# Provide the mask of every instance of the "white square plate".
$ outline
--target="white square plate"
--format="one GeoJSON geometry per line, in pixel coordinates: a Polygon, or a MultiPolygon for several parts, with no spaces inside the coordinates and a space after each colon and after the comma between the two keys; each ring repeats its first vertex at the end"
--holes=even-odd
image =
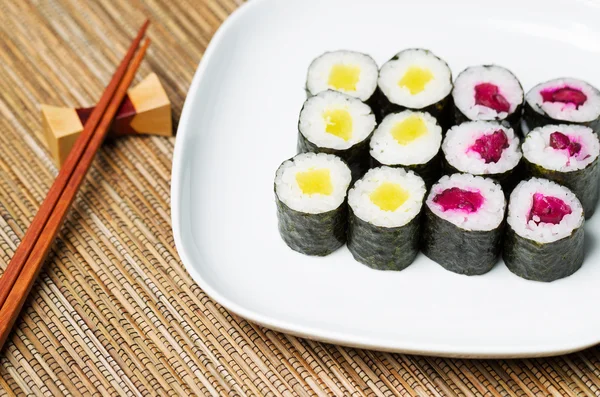
{"type": "Polygon", "coordinates": [[[217,32],[203,58],[191,86],[179,125],[172,175],[172,223],[177,250],[190,274],[211,297],[238,315],[271,328],[314,339],[381,350],[434,355],[473,357],[508,357],[554,355],[583,348],[600,342],[600,249],[596,240],[600,232],[600,214],[586,225],[586,257],[583,267],[571,277],[551,283],[529,282],[510,273],[501,261],[488,275],[469,277],[448,272],[421,254],[410,267],[400,273],[376,271],[355,262],[345,247],[324,258],[307,257],[288,249],[278,234],[273,188],[274,173],[281,162],[295,154],[298,113],[305,99],[304,84],[308,63],[326,50],[351,49],[371,54],[380,65],[397,52],[408,47],[426,47],[447,61],[455,75],[468,65],[494,63],[508,67],[520,78],[526,91],[540,81],[568,75],[600,85],[600,2],[577,0],[457,0],[368,1],[352,0],[253,0],[234,13],[217,32]]]}

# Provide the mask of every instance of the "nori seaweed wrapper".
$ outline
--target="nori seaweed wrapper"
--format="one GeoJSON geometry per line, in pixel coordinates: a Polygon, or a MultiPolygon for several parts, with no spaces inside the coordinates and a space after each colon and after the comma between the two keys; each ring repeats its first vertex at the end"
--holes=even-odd
{"type": "Polygon", "coordinates": [[[371,156],[371,168],[377,168],[375,167],[385,166],[397,168],[403,168],[414,172],[424,180],[427,190],[435,183],[437,182],[442,175],[442,153],[441,148],[436,155],[432,159],[425,163],[421,164],[404,165],[400,164],[383,164],[371,156]]]}
{"type": "Polygon", "coordinates": [[[444,132],[453,125],[453,114],[452,116],[453,103],[451,93],[437,102],[422,108],[409,108],[391,102],[378,86],[375,94],[376,98],[375,105],[371,107],[375,112],[378,124],[387,114],[396,113],[406,110],[410,110],[423,112],[427,112],[437,119],[444,132]]]}
{"type": "Polygon", "coordinates": [[[521,127],[521,117],[522,113],[523,105],[519,105],[515,110],[515,111],[503,119],[496,118],[493,120],[471,120],[458,109],[458,107],[454,106],[454,125],[458,125],[464,122],[473,121],[494,121],[498,122],[503,126],[508,128],[512,128],[518,136],[523,137],[524,134],[521,127]]]}
{"type": "Polygon", "coordinates": [[[383,227],[374,225],[359,218],[355,214],[349,207],[348,238],[347,245],[349,250],[357,261],[371,268],[381,270],[403,270],[413,262],[418,253],[419,245],[420,213],[403,227],[383,227]]]}
{"type": "Polygon", "coordinates": [[[503,258],[509,270],[520,277],[531,280],[549,282],[571,275],[581,267],[584,257],[584,230],[582,226],[574,230],[571,235],[557,241],[548,243],[541,243],[520,236],[508,225],[504,239],[503,258]]]}
{"type": "MultiPolygon", "coordinates": [[[[526,175],[523,164],[522,158],[521,160],[514,168],[503,173],[491,174],[478,174],[470,173],[470,174],[492,179],[500,184],[506,197],[509,197],[512,191],[521,180],[523,180],[526,175]]],[[[450,164],[444,156],[442,156],[442,166],[444,175],[451,175],[455,173],[467,173],[457,169],[450,164]]]]}
{"type": "Polygon", "coordinates": [[[275,192],[277,207],[278,226],[281,237],[290,248],[296,251],[307,255],[318,256],[325,256],[330,254],[345,244],[346,240],[347,224],[347,207],[346,200],[337,208],[327,212],[316,214],[311,214],[293,210],[280,200],[275,192]]]}
{"type": "MultiPolygon", "coordinates": [[[[379,100],[377,91],[378,89],[377,87],[376,89],[367,100],[363,101],[366,104],[373,110],[374,114],[376,117],[376,121],[378,122],[380,121],[379,116],[380,113],[378,109],[379,105],[379,100]]],[[[318,94],[319,93],[317,93],[312,94],[309,90],[305,85],[305,91],[307,99],[318,94]]],[[[338,91],[345,94],[348,94],[342,91],[338,91]]],[[[361,98],[356,98],[359,99],[361,98]]]]}
{"type": "Polygon", "coordinates": [[[529,130],[550,124],[568,124],[581,125],[586,126],[592,129],[595,133],[600,135],[600,117],[590,121],[586,122],[579,123],[565,120],[557,119],[552,118],[545,113],[538,113],[526,100],[524,107],[524,112],[523,117],[529,129],[529,130]]]}
{"type": "Polygon", "coordinates": [[[471,231],[463,229],[446,220],[439,217],[426,205],[425,206],[422,235],[422,251],[427,257],[436,262],[446,269],[453,272],[466,275],[479,275],[489,272],[497,262],[501,252],[504,221],[495,229],[488,231],[471,231]]]}
{"type": "Polygon", "coordinates": [[[523,161],[528,176],[548,179],[567,187],[573,192],[580,201],[584,210],[585,218],[588,219],[594,214],[599,197],[600,179],[600,168],[597,158],[584,169],[566,172],[549,170],[539,165],[531,163],[523,156],[523,161]]]}
{"type": "Polygon", "coordinates": [[[362,177],[369,168],[370,163],[369,144],[370,137],[372,136],[373,131],[368,137],[349,148],[341,150],[328,148],[320,147],[305,138],[301,132],[298,132],[297,151],[300,153],[312,152],[317,153],[326,153],[336,155],[343,159],[349,166],[352,172],[352,180],[354,181],[362,177]]]}

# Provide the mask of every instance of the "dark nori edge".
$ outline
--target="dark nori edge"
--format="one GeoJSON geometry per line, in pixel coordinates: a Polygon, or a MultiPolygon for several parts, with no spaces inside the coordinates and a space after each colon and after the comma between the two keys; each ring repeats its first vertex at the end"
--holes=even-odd
{"type": "Polygon", "coordinates": [[[281,236],[285,243],[292,249],[303,254],[315,256],[325,256],[330,254],[345,244],[346,240],[347,218],[347,207],[346,200],[336,209],[324,213],[316,214],[310,214],[294,210],[281,201],[275,192],[277,206],[278,228],[281,236]]]}
{"type": "Polygon", "coordinates": [[[519,105],[514,112],[509,115],[504,119],[496,118],[493,120],[480,120],[478,119],[474,120],[470,119],[465,115],[454,105],[454,125],[458,125],[470,121],[475,121],[496,122],[500,123],[502,126],[512,128],[517,136],[523,137],[523,132],[521,126],[522,105],[519,105]]]}
{"type": "Polygon", "coordinates": [[[419,249],[420,213],[404,226],[391,228],[376,226],[357,217],[349,207],[348,238],[347,245],[349,250],[357,261],[371,268],[381,270],[402,270],[409,266],[417,256],[419,249]]]}
{"type": "Polygon", "coordinates": [[[464,172],[457,169],[449,163],[445,155],[442,158],[442,163],[443,175],[451,175],[457,173],[461,173],[493,179],[500,184],[505,195],[505,197],[509,197],[512,191],[520,181],[524,179],[525,173],[522,158],[514,168],[503,173],[493,174],[476,174],[468,172],[464,172]]]}
{"type": "Polygon", "coordinates": [[[442,128],[443,133],[453,125],[453,119],[452,112],[453,104],[450,93],[439,101],[427,106],[423,108],[410,108],[392,103],[378,87],[376,91],[377,101],[376,100],[377,105],[372,108],[377,110],[376,115],[378,123],[389,114],[396,113],[407,110],[426,112],[435,117],[442,128]]]}
{"type": "Polygon", "coordinates": [[[370,137],[372,136],[373,131],[368,137],[347,149],[341,150],[320,147],[310,141],[300,132],[298,132],[297,151],[300,153],[312,152],[317,153],[326,153],[336,155],[343,159],[349,166],[352,172],[352,180],[355,181],[364,175],[364,174],[369,168],[370,163],[369,144],[370,137]]]}
{"type": "Polygon", "coordinates": [[[506,230],[504,246],[502,255],[508,269],[518,276],[530,280],[549,282],[569,276],[578,270],[582,265],[584,257],[584,231],[583,227],[576,228],[571,235],[557,241],[544,244],[519,236],[509,224],[506,230]]]}
{"type": "Polygon", "coordinates": [[[581,125],[586,126],[592,129],[595,133],[600,134],[600,116],[593,120],[586,122],[581,122],[581,123],[552,118],[545,113],[540,113],[530,105],[530,104],[526,99],[524,107],[523,118],[530,130],[535,128],[540,127],[551,124],[568,124],[581,125]]]}
{"type": "Polygon", "coordinates": [[[430,259],[436,262],[446,269],[453,272],[466,275],[479,275],[489,272],[498,261],[502,247],[502,237],[504,226],[504,221],[495,229],[488,231],[469,231],[461,228],[446,220],[436,216],[427,205],[425,205],[421,245],[423,253],[430,259]]]}
{"type": "Polygon", "coordinates": [[[433,184],[437,182],[442,175],[442,153],[441,148],[432,159],[425,163],[421,164],[401,165],[403,164],[385,164],[381,163],[373,157],[371,155],[371,168],[386,166],[394,168],[403,168],[407,170],[411,170],[421,177],[424,181],[428,191],[433,184]]]}
{"type": "Polygon", "coordinates": [[[600,179],[600,170],[598,158],[582,170],[578,170],[566,172],[549,170],[537,164],[532,163],[523,156],[523,161],[528,176],[548,179],[569,188],[581,202],[586,219],[589,219],[595,212],[599,197],[600,179]]]}

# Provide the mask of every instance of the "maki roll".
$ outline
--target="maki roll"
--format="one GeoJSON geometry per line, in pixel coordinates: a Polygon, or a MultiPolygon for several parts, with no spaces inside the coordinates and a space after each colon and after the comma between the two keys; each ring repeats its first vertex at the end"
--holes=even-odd
{"type": "Polygon", "coordinates": [[[520,277],[531,280],[549,282],[571,275],[582,266],[584,255],[584,225],[583,207],[575,195],[567,188],[545,179],[532,178],[519,184],[511,194],[508,213],[506,234],[503,251],[503,258],[509,270],[520,277]]]}
{"type": "Polygon", "coordinates": [[[368,139],[374,130],[376,125],[375,117],[372,112],[370,107],[356,98],[331,90],[327,90],[307,99],[300,113],[299,121],[298,152],[323,152],[337,155],[346,161],[351,169],[354,180],[358,179],[368,169],[369,161],[369,146],[368,139]]]}
{"type": "Polygon", "coordinates": [[[491,270],[500,256],[506,204],[505,197],[500,185],[491,179],[465,174],[456,174],[442,177],[432,188],[427,198],[424,213],[424,225],[422,235],[422,249],[425,255],[449,271],[467,275],[481,275],[491,270]]]}
{"type": "Polygon", "coordinates": [[[379,95],[379,117],[383,118],[387,114],[407,109],[427,111],[437,119],[443,127],[449,122],[450,100],[450,94],[452,90],[452,76],[451,71],[446,62],[442,60],[431,52],[423,49],[407,49],[397,54],[383,65],[379,73],[378,83],[379,95]]]}
{"type": "Polygon", "coordinates": [[[417,112],[408,110],[398,113],[393,113],[386,116],[376,129],[370,141],[370,154],[372,158],[372,164],[376,166],[385,165],[395,167],[403,167],[413,170],[423,178],[428,188],[441,177],[441,152],[442,130],[435,118],[425,112],[417,112]]]}
{"type": "Polygon", "coordinates": [[[326,52],[312,61],[309,67],[306,82],[306,90],[309,97],[329,89],[338,91],[353,97],[357,98],[366,103],[373,105],[375,91],[377,87],[378,67],[375,61],[368,55],[358,52],[352,51],[341,50],[337,51],[326,52]]]}
{"type": "Polygon", "coordinates": [[[529,129],[549,124],[573,123],[585,125],[593,129],[596,133],[600,133],[600,91],[588,83],[574,78],[559,78],[536,85],[527,93],[525,106],[524,119],[529,129]]]}
{"type": "Polygon", "coordinates": [[[514,129],[518,131],[520,124],[521,113],[524,100],[524,93],[520,83],[514,74],[507,69],[496,65],[469,66],[458,75],[455,81],[452,96],[455,107],[455,123],[459,124],[465,121],[493,121],[506,122],[514,129]]]}
{"type": "Polygon", "coordinates": [[[578,125],[566,125],[549,125],[533,129],[526,137],[522,146],[525,168],[531,176],[549,179],[567,187],[577,196],[583,207],[586,220],[594,214],[599,195],[600,169],[598,163],[600,148],[598,137],[590,128],[578,125]]]}
{"type": "Polygon", "coordinates": [[[353,185],[348,194],[349,214],[348,237],[348,248],[356,260],[372,268],[382,270],[402,270],[411,264],[418,253],[419,243],[420,214],[425,193],[425,185],[422,179],[411,171],[407,171],[401,168],[379,167],[370,170],[359,180],[353,185]]]}
{"type": "Polygon", "coordinates": [[[444,156],[444,163],[447,175],[457,171],[482,176],[487,176],[495,179],[500,182],[507,195],[516,184],[518,175],[515,175],[515,171],[521,159],[522,155],[519,145],[519,139],[514,133],[513,129],[502,125],[496,122],[488,122],[479,121],[475,122],[466,122],[451,128],[447,133],[442,145],[442,149],[444,156]]]}
{"type": "Polygon", "coordinates": [[[294,250],[307,255],[324,256],[331,253],[343,245],[346,241],[347,214],[346,195],[351,179],[351,172],[349,168],[338,156],[322,153],[307,153],[297,155],[281,164],[276,173],[274,186],[276,199],[279,231],[282,238],[288,246],[294,250]]]}

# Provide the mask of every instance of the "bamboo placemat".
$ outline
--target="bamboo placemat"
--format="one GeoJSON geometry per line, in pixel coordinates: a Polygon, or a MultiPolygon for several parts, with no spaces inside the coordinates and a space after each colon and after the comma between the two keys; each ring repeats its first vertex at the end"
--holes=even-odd
{"type": "MultiPolygon", "coordinates": [[[[0,357],[0,380],[2,395],[150,395],[165,396],[186,395],[385,396],[400,395],[523,396],[527,395],[586,396],[600,395],[600,347],[556,358],[524,360],[465,360],[399,355],[347,348],[301,339],[261,328],[236,317],[208,298],[187,274],[177,256],[170,228],[169,183],[174,139],[135,136],[107,144],[98,157],[14,331],[0,357]]],[[[145,15],[153,20],[149,35],[154,41],[138,76],[154,71],[164,84],[178,118],[197,63],[216,28],[239,4],[234,0],[164,0],[95,2],[82,0],[0,1],[0,267],[4,269],[57,171],[40,141],[41,123],[38,103],[78,106],[94,104],[145,15]]]]}

